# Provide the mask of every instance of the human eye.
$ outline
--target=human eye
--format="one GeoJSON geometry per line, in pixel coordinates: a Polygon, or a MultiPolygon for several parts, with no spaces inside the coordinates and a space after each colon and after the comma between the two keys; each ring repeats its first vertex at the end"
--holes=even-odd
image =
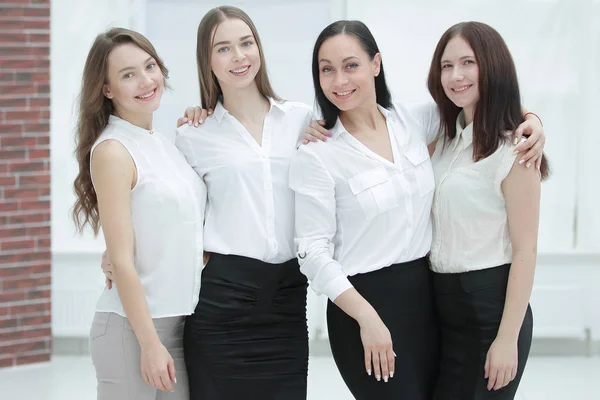
{"type": "Polygon", "coordinates": [[[475,61],[473,60],[465,60],[464,65],[475,64],[475,61]]]}
{"type": "Polygon", "coordinates": [[[134,74],[130,72],[128,73],[127,73],[123,75],[123,79],[128,79],[132,77],[133,75],[134,74]]]}
{"type": "Polygon", "coordinates": [[[222,53],[224,53],[228,51],[230,49],[227,47],[220,47],[217,51],[217,52],[222,53]]]}
{"type": "Polygon", "coordinates": [[[356,63],[350,63],[345,67],[348,69],[356,69],[358,66],[358,64],[356,63]]]}
{"type": "Polygon", "coordinates": [[[327,73],[332,71],[332,68],[328,66],[324,66],[326,67],[322,67],[321,70],[323,73],[327,73]]]}
{"type": "Polygon", "coordinates": [[[442,69],[444,69],[451,68],[452,66],[451,64],[447,63],[443,64],[442,65],[442,69]]]}
{"type": "Polygon", "coordinates": [[[150,63],[145,67],[149,70],[154,68],[155,66],[156,68],[156,63],[152,62],[150,63]]]}
{"type": "Polygon", "coordinates": [[[248,47],[254,44],[253,41],[249,40],[248,40],[242,43],[243,48],[244,47],[248,47]]]}

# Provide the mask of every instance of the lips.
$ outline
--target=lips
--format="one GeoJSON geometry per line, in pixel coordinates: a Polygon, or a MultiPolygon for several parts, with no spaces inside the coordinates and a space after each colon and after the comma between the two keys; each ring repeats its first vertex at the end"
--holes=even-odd
{"type": "Polygon", "coordinates": [[[251,66],[250,65],[247,65],[228,71],[234,75],[238,76],[242,76],[247,74],[251,66]]]}
{"type": "Polygon", "coordinates": [[[352,96],[356,90],[357,89],[352,89],[354,90],[336,91],[332,92],[334,96],[338,99],[342,99],[340,100],[346,99],[352,96]]]}
{"type": "Polygon", "coordinates": [[[458,94],[466,92],[469,89],[474,85],[462,85],[462,86],[451,88],[451,91],[458,94]]]}
{"type": "Polygon", "coordinates": [[[157,89],[155,88],[150,91],[143,93],[135,97],[137,99],[145,101],[149,100],[155,97],[156,91],[157,89]]]}

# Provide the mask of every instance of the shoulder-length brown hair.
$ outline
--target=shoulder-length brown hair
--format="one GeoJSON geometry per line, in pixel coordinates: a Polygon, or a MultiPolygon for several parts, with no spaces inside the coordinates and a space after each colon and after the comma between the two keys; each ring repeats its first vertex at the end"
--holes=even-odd
{"type": "Polygon", "coordinates": [[[75,155],[79,166],[79,171],[74,183],[74,189],[77,199],[72,210],[72,214],[77,230],[81,233],[87,223],[91,226],[95,234],[99,232],[100,224],[96,194],[92,182],[90,168],[90,158],[92,146],[108,124],[109,116],[115,111],[112,101],[103,95],[103,86],[108,83],[108,57],[112,50],[121,45],[129,43],[134,44],[154,58],[164,77],[168,78],[168,71],[163,62],[158,56],[156,50],[147,38],[137,32],[122,28],[114,28],[97,36],[88,54],[83,73],[81,89],[79,97],[79,108],[75,139],[76,143],[75,155]]]}
{"type": "Polygon", "coordinates": [[[255,79],[259,91],[263,96],[272,98],[278,101],[282,101],[275,93],[270,83],[267,71],[265,58],[260,38],[254,24],[248,15],[242,10],[238,8],[230,6],[220,6],[210,10],[203,18],[199,25],[197,35],[197,62],[200,92],[202,108],[207,109],[214,109],[220,96],[222,96],[222,91],[217,79],[211,68],[211,62],[212,48],[216,27],[222,22],[227,19],[239,19],[248,25],[256,41],[260,55],[261,67],[255,79]]]}
{"type": "MultiPolygon", "coordinates": [[[[445,49],[450,40],[457,36],[463,37],[473,50],[479,69],[479,100],[475,108],[473,120],[473,160],[478,161],[489,156],[496,151],[502,142],[512,140],[504,132],[513,131],[523,122],[520,93],[515,65],[508,47],[498,32],[488,25],[478,22],[462,22],[451,27],[444,33],[438,43],[433,56],[428,77],[428,89],[439,109],[441,121],[440,132],[444,134],[444,140],[452,140],[456,135],[456,120],[461,110],[446,95],[441,83],[441,60],[445,49]]],[[[540,171],[543,179],[547,178],[549,171],[547,160],[544,155],[540,171]]]]}

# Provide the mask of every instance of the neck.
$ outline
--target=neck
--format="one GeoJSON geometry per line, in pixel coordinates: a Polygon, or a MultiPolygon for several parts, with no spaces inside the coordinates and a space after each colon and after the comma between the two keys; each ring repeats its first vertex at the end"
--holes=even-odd
{"type": "Polygon", "coordinates": [[[222,87],[223,95],[223,107],[233,116],[237,119],[246,121],[251,120],[262,119],[268,110],[269,102],[259,91],[254,80],[251,85],[241,88],[222,87]]]}
{"type": "Polygon", "coordinates": [[[463,108],[464,113],[465,127],[472,123],[474,118],[475,107],[474,106],[471,106],[463,108]]]}
{"type": "Polygon", "coordinates": [[[152,130],[152,125],[153,113],[140,113],[128,112],[124,110],[119,109],[119,107],[115,107],[115,111],[114,114],[118,117],[129,122],[131,124],[146,130],[152,130]]]}
{"type": "Polygon", "coordinates": [[[385,118],[378,108],[377,103],[373,102],[369,102],[369,103],[347,111],[341,111],[339,115],[341,121],[345,128],[351,133],[355,131],[373,130],[377,130],[381,123],[385,123],[385,118]]]}

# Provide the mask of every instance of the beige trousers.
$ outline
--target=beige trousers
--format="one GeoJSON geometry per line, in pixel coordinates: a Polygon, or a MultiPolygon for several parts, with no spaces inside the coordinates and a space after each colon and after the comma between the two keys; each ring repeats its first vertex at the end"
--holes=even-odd
{"type": "Polygon", "coordinates": [[[184,361],[183,344],[183,331],[185,316],[154,319],[153,321],[160,340],[174,360],[176,372],[177,384],[173,383],[175,392],[162,391],[147,385],[142,378],[140,362],[141,350],[132,328],[127,319],[114,313],[107,313],[97,312],[94,317],[90,333],[90,350],[98,381],[97,400],[189,400],[188,378],[184,361]]]}

